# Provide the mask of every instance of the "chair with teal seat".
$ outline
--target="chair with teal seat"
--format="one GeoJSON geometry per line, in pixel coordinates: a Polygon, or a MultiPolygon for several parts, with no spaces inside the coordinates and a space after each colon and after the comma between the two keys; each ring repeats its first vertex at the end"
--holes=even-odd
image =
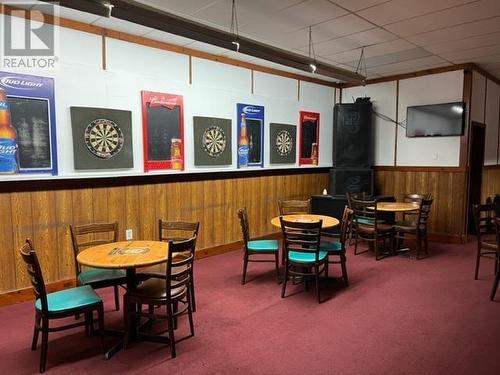
{"type": "Polygon", "coordinates": [[[245,285],[248,262],[275,262],[276,278],[279,282],[279,248],[278,241],[274,240],[251,240],[249,226],[248,214],[245,207],[238,210],[238,215],[240,222],[244,244],[243,271],[241,283],[245,285]],[[274,255],[274,259],[264,259],[262,255],[274,255]],[[250,259],[256,257],[259,259],[250,259]]]}
{"type": "Polygon", "coordinates": [[[92,268],[82,269],[76,258],[79,252],[87,248],[108,243],[117,242],[118,238],[118,222],[111,223],[94,223],[82,225],[69,225],[72,241],[77,281],[77,285],[89,285],[95,289],[110,287],[114,288],[115,309],[119,311],[119,299],[118,286],[126,284],[126,274],[125,270],[102,269],[92,268]]]}
{"type": "Polygon", "coordinates": [[[94,311],[96,311],[100,336],[101,352],[103,352],[103,331],[104,327],[103,312],[103,303],[101,299],[90,286],[82,286],[51,293],[47,294],[41,268],[35,251],[29,239],[27,239],[25,244],[20,248],[20,254],[26,265],[28,274],[31,282],[36,299],[35,304],[35,320],[34,331],[31,349],[35,351],[37,347],[39,333],[42,332],[42,344],[40,358],[39,370],[42,374],[45,370],[46,364],[49,332],[55,332],[81,326],[85,326],[85,330],[88,335],[93,330],[94,318],[94,311]],[[73,316],[83,314],[85,319],[81,321],[70,324],[54,327],[49,327],[49,321],[73,316]]]}
{"type": "Polygon", "coordinates": [[[281,297],[285,297],[287,283],[289,276],[295,277],[297,276],[302,277],[307,290],[307,277],[314,277],[315,281],[317,303],[321,302],[319,286],[319,277],[321,273],[326,272],[328,257],[328,252],[320,249],[322,220],[315,222],[305,222],[285,221],[281,215],[280,219],[284,242],[285,262],[285,269],[282,288],[281,297]]]}
{"type": "Polygon", "coordinates": [[[334,242],[326,241],[321,241],[320,250],[325,251],[328,253],[326,268],[325,272],[325,276],[328,277],[329,268],[329,264],[340,264],[342,271],[342,278],[347,287],[348,285],[348,278],[346,260],[346,244],[349,228],[351,227],[353,216],[353,211],[346,206],[345,206],[341,222],[341,229],[340,234],[339,241],[334,242]],[[329,257],[338,257],[338,260],[333,260],[329,257]]]}

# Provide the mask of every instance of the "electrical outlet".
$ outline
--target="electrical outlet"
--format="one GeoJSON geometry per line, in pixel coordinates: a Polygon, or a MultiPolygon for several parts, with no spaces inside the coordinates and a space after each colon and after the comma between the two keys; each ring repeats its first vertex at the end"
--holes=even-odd
{"type": "Polygon", "coordinates": [[[133,238],[133,233],[132,229],[126,229],[125,234],[126,241],[127,240],[132,240],[133,238]]]}

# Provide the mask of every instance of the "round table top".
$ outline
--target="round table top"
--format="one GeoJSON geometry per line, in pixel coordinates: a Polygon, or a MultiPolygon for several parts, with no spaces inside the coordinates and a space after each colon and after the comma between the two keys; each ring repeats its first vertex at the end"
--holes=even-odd
{"type": "Polygon", "coordinates": [[[414,211],[419,209],[419,205],[417,203],[399,202],[378,202],[377,205],[377,210],[380,211],[401,212],[410,211],[414,211]]]}
{"type": "Polygon", "coordinates": [[[98,268],[114,269],[119,268],[131,268],[154,265],[165,262],[168,254],[168,242],[154,241],[122,241],[90,247],[80,252],[77,257],[78,263],[87,266],[98,268]]]}
{"type": "MultiPolygon", "coordinates": [[[[290,215],[283,215],[283,218],[288,221],[299,222],[316,222],[322,219],[322,229],[334,227],[339,224],[339,220],[333,217],[328,216],[324,215],[308,214],[294,214],[290,215]]],[[[271,222],[272,226],[281,227],[280,216],[272,218],[271,222]]]]}

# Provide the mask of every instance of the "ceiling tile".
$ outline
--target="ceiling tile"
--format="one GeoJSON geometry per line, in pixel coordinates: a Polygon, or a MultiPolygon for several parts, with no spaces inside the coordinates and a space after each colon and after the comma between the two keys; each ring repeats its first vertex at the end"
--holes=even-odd
{"type": "MultiPolygon", "coordinates": [[[[47,7],[48,4],[37,4],[31,7],[32,10],[40,9],[44,12],[61,17],[81,22],[88,23],[92,23],[98,20],[100,16],[89,13],[79,11],[68,8],[55,5],[51,6],[53,11],[51,11],[51,7],[47,7]]],[[[16,6],[22,5],[24,4],[16,4],[16,6]]]]}
{"type": "Polygon", "coordinates": [[[493,45],[498,44],[500,40],[500,31],[495,33],[487,34],[478,36],[440,43],[430,45],[425,47],[427,50],[436,54],[440,54],[449,52],[460,51],[469,49],[474,48],[485,47],[493,45]]]}
{"type": "Polygon", "coordinates": [[[422,15],[470,2],[476,0],[440,0],[426,1],[404,0],[394,0],[360,11],[358,14],[363,17],[380,26],[389,24],[422,15]]]}
{"type": "Polygon", "coordinates": [[[91,25],[93,25],[111,29],[117,31],[131,34],[141,36],[153,31],[153,29],[148,27],[126,21],[120,19],[114,18],[101,17],[91,25]]]}
{"type": "Polygon", "coordinates": [[[442,59],[436,56],[429,56],[423,58],[401,62],[399,63],[385,65],[377,67],[370,69],[371,72],[377,73],[383,75],[389,75],[407,73],[425,69],[438,67],[450,65],[449,63],[442,59]]]}
{"type": "Polygon", "coordinates": [[[476,48],[440,54],[440,56],[446,59],[455,63],[460,63],[480,61],[477,59],[484,57],[500,54],[500,44],[491,46],[476,48]]]}
{"type": "Polygon", "coordinates": [[[296,30],[323,23],[324,22],[347,14],[348,12],[326,0],[309,0],[284,9],[280,12],[280,16],[286,17],[294,25],[296,30]]]}
{"type": "MultiPolygon", "coordinates": [[[[371,68],[383,65],[391,64],[395,64],[401,62],[418,59],[421,58],[431,56],[432,54],[424,49],[418,47],[407,50],[391,53],[378,56],[370,57],[365,57],[365,64],[367,68],[371,68]]],[[[356,64],[358,60],[348,63],[351,65],[356,64]]]]}
{"type": "Polygon", "coordinates": [[[392,0],[331,0],[333,3],[343,7],[350,10],[351,11],[356,11],[374,6],[383,3],[391,1],[392,0]]]}
{"type": "Polygon", "coordinates": [[[139,2],[144,4],[161,10],[167,12],[178,14],[182,13],[185,14],[191,14],[204,8],[224,0],[197,0],[193,1],[183,0],[136,0],[139,2]]]}
{"type": "MultiPolygon", "coordinates": [[[[317,55],[322,55],[326,56],[366,46],[374,45],[397,39],[397,37],[390,33],[380,28],[376,28],[361,32],[319,43],[314,43],[315,51],[317,55]]],[[[308,52],[307,46],[300,49],[305,52],[308,52]]]]}
{"type": "Polygon", "coordinates": [[[471,22],[447,28],[437,30],[420,34],[407,37],[408,40],[421,46],[425,46],[433,44],[461,39],[468,37],[480,35],[500,31],[500,17],[495,17],[493,18],[471,22]]]}
{"type": "MultiPolygon", "coordinates": [[[[409,50],[415,48],[414,45],[402,39],[398,39],[393,41],[382,43],[366,47],[364,52],[365,58],[367,58],[389,54],[409,50]]],[[[327,57],[335,61],[346,63],[358,60],[361,52],[361,48],[355,50],[331,55],[327,57]]]]}
{"type": "Polygon", "coordinates": [[[185,46],[199,51],[207,52],[212,54],[221,55],[229,51],[227,49],[216,46],[202,42],[196,41],[192,43],[185,46]]]}
{"type": "Polygon", "coordinates": [[[403,37],[461,24],[494,16],[500,15],[500,1],[496,0],[482,0],[482,1],[470,3],[465,5],[444,10],[423,16],[405,20],[384,26],[389,30],[403,37]]]}

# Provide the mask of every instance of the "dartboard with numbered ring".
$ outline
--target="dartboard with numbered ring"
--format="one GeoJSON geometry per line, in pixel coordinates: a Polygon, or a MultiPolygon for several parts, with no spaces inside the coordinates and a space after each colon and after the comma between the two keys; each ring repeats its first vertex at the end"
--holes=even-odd
{"type": "Polygon", "coordinates": [[[214,125],[209,127],[204,131],[202,140],[202,144],[205,151],[209,156],[214,158],[218,157],[223,153],[226,148],[226,136],[223,129],[218,126],[214,125]]]}
{"type": "Polygon", "coordinates": [[[286,156],[290,154],[292,150],[293,146],[293,139],[291,135],[288,131],[284,130],[282,130],[276,135],[276,139],[275,143],[276,149],[279,155],[284,156],[286,156]]]}
{"type": "Polygon", "coordinates": [[[96,119],[87,125],[84,135],[85,143],[89,151],[94,155],[102,159],[109,159],[118,154],[122,150],[124,142],[124,137],[121,129],[116,123],[108,119],[96,119]]]}

